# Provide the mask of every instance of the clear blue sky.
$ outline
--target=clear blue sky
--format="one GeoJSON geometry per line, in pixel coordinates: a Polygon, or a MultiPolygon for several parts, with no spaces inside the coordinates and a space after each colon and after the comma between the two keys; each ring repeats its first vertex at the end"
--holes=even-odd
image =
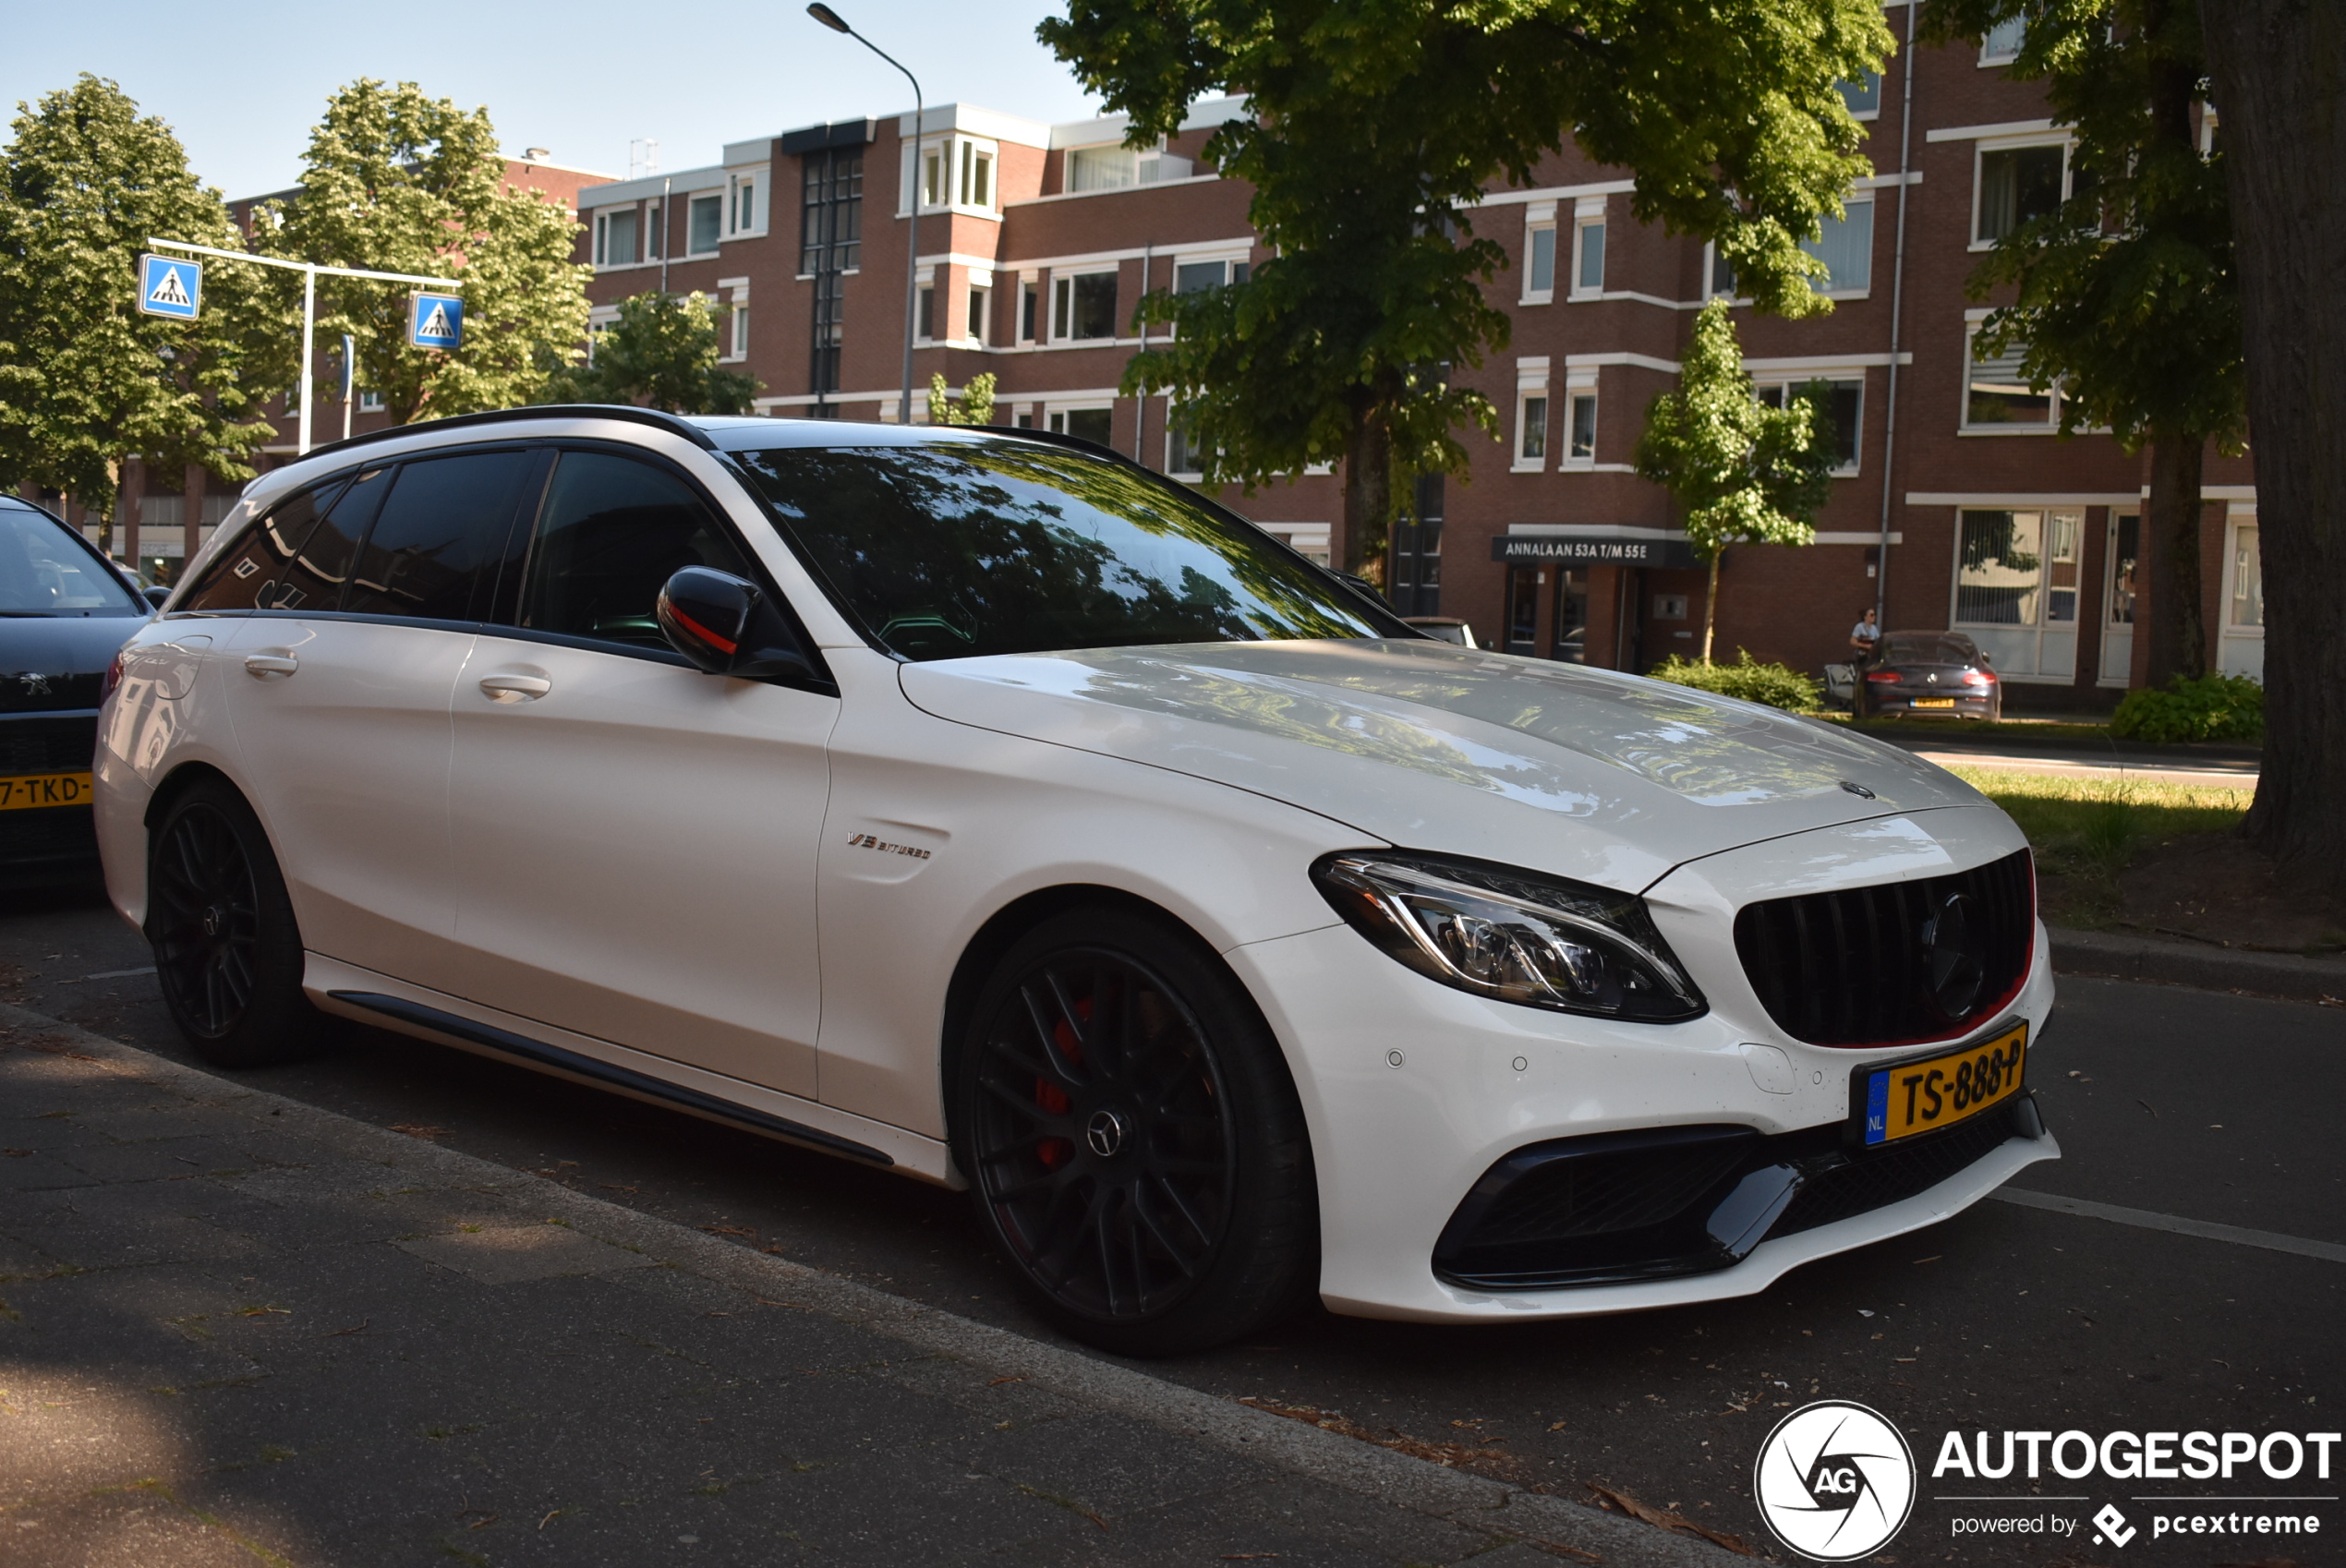
{"type": "MultiPolygon", "coordinates": [[[[547,147],[554,163],[625,175],[630,139],[658,139],[662,167],[675,171],[716,162],[723,143],[859,114],[909,110],[911,94],[901,77],[855,42],[817,26],[796,0],[748,7],[581,1],[551,6],[485,0],[436,13],[395,6],[300,6],[224,0],[202,5],[95,0],[64,4],[13,0],[0,49],[0,98],[12,122],[24,104],[90,72],[111,79],[176,129],[200,176],[233,198],[281,188],[296,180],[301,152],[330,90],[359,76],[417,81],[431,94],[489,108],[504,148],[547,147]]],[[[1065,68],[1034,39],[1034,24],[1059,6],[1024,0],[835,0],[835,10],[917,74],[929,103],[969,102],[1048,122],[1084,118],[1097,111],[1065,68]]]]}

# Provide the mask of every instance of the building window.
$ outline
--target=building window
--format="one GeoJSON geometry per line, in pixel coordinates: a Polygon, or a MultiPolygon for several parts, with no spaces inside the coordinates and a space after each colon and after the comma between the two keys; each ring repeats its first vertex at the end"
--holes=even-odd
{"type": "Polygon", "coordinates": [[[361,390],[358,393],[357,405],[358,411],[364,413],[382,412],[385,406],[383,395],[378,392],[361,390]]]}
{"type": "Polygon", "coordinates": [[[1550,657],[1562,662],[1585,663],[1590,577],[1585,570],[1565,570],[1560,567],[1554,606],[1554,633],[1550,657]]]}
{"type": "Polygon", "coordinates": [[[729,357],[738,360],[745,358],[748,352],[748,332],[749,312],[745,303],[735,303],[730,314],[730,349],[729,357]]]}
{"type": "Polygon", "coordinates": [[[1714,242],[1706,247],[1706,301],[1711,297],[1724,297],[1733,300],[1736,296],[1736,281],[1732,265],[1714,242]]]}
{"type": "Polygon", "coordinates": [[[2258,525],[2244,522],[2236,524],[2232,563],[2232,585],[2228,623],[2236,628],[2262,628],[2265,621],[2258,525]]]}
{"type": "Polygon", "coordinates": [[[982,344],[986,341],[990,294],[990,288],[973,286],[968,289],[966,309],[966,336],[973,342],[982,344]]]}
{"type": "Polygon", "coordinates": [[[1868,69],[1862,71],[1860,77],[1843,80],[1835,85],[1852,115],[1863,120],[1877,117],[1880,110],[1881,74],[1868,69]]]}
{"type": "Polygon", "coordinates": [[[2106,607],[2106,621],[2110,627],[2133,627],[2135,618],[2137,595],[2140,589],[2139,563],[2140,514],[2123,513],[2114,516],[2110,547],[2110,585],[2106,607]]]}
{"type": "Polygon", "coordinates": [[[1554,279],[1556,229],[1553,221],[1529,228],[1527,238],[1527,259],[1525,283],[1525,303],[1543,303],[1553,298],[1554,279]]]}
{"type": "Polygon", "coordinates": [[[1037,332],[1037,315],[1041,292],[1039,279],[1022,279],[1019,326],[1019,342],[1031,343],[1035,339],[1037,332]]]}
{"type": "Polygon", "coordinates": [[[1115,337],[1119,275],[1115,270],[1070,275],[1060,274],[1053,276],[1052,341],[1057,342],[1108,340],[1115,337]]]}
{"type": "Polygon", "coordinates": [[[1515,566],[1508,570],[1506,590],[1506,652],[1529,656],[1536,652],[1539,570],[1529,566],[1515,566]]]}
{"type": "Polygon", "coordinates": [[[1069,435],[1104,446],[1111,444],[1112,424],[1112,407],[1102,405],[1050,411],[1047,416],[1047,428],[1051,431],[1069,435]]]}
{"type": "Polygon", "coordinates": [[[691,198],[688,208],[688,255],[714,254],[719,249],[722,231],[723,198],[717,193],[691,198]]]}
{"type": "Polygon", "coordinates": [[[1443,475],[1420,476],[1411,489],[1409,507],[1394,521],[1389,551],[1388,601],[1404,616],[1433,617],[1441,614],[1442,550],[1446,488],[1443,475]]]}
{"type": "Polygon", "coordinates": [[[1190,177],[1194,167],[1191,161],[1168,154],[1161,147],[1144,151],[1120,146],[1104,146],[1071,150],[1066,154],[1064,187],[1069,194],[1109,190],[1190,177]]]}
{"type": "Polygon", "coordinates": [[[1536,468],[1543,466],[1546,453],[1549,402],[1545,390],[1518,391],[1516,466],[1521,468],[1536,468]]]}
{"type": "Polygon", "coordinates": [[[800,272],[814,280],[809,389],[818,400],[814,408],[819,417],[827,412],[826,396],[839,390],[843,336],[844,273],[856,270],[860,261],[860,228],[865,157],[861,149],[834,149],[806,153],[803,160],[802,248],[800,272]]]}
{"type": "Polygon", "coordinates": [[[594,234],[594,264],[599,267],[631,265],[637,260],[638,211],[634,206],[599,212],[596,215],[594,234]]]}
{"type": "Polygon", "coordinates": [[[1960,513],[1959,554],[1954,615],[1956,625],[2030,629],[2074,622],[2077,611],[2081,514],[2074,512],[1965,511],[1960,513]]]}
{"type": "Polygon", "coordinates": [[[1166,472],[1172,476],[1192,478],[1202,476],[1210,445],[1194,435],[1186,422],[1176,419],[1171,422],[1167,436],[1166,472]]]}
{"type": "Polygon", "coordinates": [[[2007,18],[1991,26],[1982,38],[1979,64],[1982,67],[2009,64],[2017,57],[2025,42],[2027,19],[2025,15],[2007,18]]]}
{"type": "Polygon", "coordinates": [[[2014,343],[2004,355],[1993,357],[1979,356],[1976,324],[1967,340],[1970,349],[1964,415],[1965,428],[2050,429],[2057,426],[2059,399],[2055,388],[2038,390],[2030,385],[2022,367],[2027,345],[2014,343]]]}
{"type": "Polygon", "coordinates": [[[922,150],[921,204],[925,208],[943,206],[946,201],[946,174],[949,152],[947,146],[940,144],[926,147],[922,150]]]}
{"type": "Polygon", "coordinates": [[[1577,296],[1600,293],[1603,287],[1606,226],[1602,219],[1576,223],[1573,292],[1577,296]]]}
{"type": "Polygon", "coordinates": [[[1210,260],[1177,262],[1174,271],[1175,291],[1178,296],[1197,293],[1247,282],[1251,271],[1250,263],[1244,259],[1217,259],[1210,260]]]}
{"type": "Polygon", "coordinates": [[[916,337],[922,341],[932,341],[935,336],[935,305],[936,290],[933,283],[920,285],[917,292],[916,337]]]}
{"type": "Polygon", "coordinates": [[[1570,399],[1570,426],[1567,459],[1574,462],[1593,462],[1595,456],[1598,400],[1596,392],[1574,392],[1570,399]]]}
{"type": "Polygon", "coordinates": [[[991,206],[993,152],[979,150],[973,143],[963,142],[961,146],[960,201],[961,205],[986,208],[991,206]]]}
{"type": "Polygon", "coordinates": [[[1846,476],[1858,472],[1861,434],[1864,382],[1862,378],[1836,379],[1816,378],[1801,382],[1768,382],[1754,386],[1759,400],[1772,407],[1782,408],[1793,393],[1805,386],[1822,384],[1828,390],[1821,412],[1832,419],[1833,429],[1836,474],[1846,476]]]}
{"type": "Polygon", "coordinates": [[[1856,294],[1869,290],[1871,252],[1873,247],[1873,203],[1870,199],[1847,201],[1843,217],[1822,216],[1820,237],[1801,243],[1803,251],[1825,263],[1827,276],[1810,280],[1816,293],[1856,294]]]}
{"type": "Polygon", "coordinates": [[[2005,238],[2026,223],[2058,213],[2068,192],[2066,143],[1978,150],[1975,187],[1974,246],[1987,246],[2005,238]]]}
{"type": "Polygon", "coordinates": [[[757,228],[756,207],[756,176],[732,176],[729,216],[732,233],[738,235],[752,232],[757,228]]]}

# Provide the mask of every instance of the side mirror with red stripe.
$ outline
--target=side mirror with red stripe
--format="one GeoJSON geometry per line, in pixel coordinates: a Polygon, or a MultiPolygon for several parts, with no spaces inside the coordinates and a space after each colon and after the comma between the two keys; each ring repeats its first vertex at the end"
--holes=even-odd
{"type": "Polygon", "coordinates": [[[668,643],[703,672],[744,678],[807,679],[816,674],[810,660],[795,647],[784,619],[768,605],[760,587],[744,579],[711,568],[694,566],[679,570],[662,585],[654,611],[668,643]]]}

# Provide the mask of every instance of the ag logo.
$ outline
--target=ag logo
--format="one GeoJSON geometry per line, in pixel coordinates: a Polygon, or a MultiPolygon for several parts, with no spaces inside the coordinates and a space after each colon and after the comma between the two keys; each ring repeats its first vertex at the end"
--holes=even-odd
{"type": "Polygon", "coordinates": [[[1825,1400],[1796,1410],[1778,1423],[1762,1446],[1755,1468],[1754,1493],[1763,1517],[1776,1536],[1796,1554],[1819,1562],[1840,1562],[1869,1556],[1892,1540],[1906,1522],[1916,1495],[1917,1470],[1910,1450],[1899,1430],[1879,1413],[1860,1405],[1825,1400]]]}

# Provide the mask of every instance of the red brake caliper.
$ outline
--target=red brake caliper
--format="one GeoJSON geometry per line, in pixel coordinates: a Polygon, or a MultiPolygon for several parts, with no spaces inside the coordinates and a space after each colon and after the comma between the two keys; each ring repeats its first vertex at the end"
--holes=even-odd
{"type": "MultiPolygon", "coordinates": [[[[1049,1116],[1065,1116],[1072,1104],[1065,1092],[1040,1077],[1034,1081],[1034,1103],[1049,1116]]],[[[1053,1042],[1069,1063],[1081,1067],[1083,1055],[1082,1045],[1071,1025],[1063,1018],[1054,1027],[1053,1042]]],[[[1037,1157],[1047,1170],[1056,1170],[1073,1155],[1072,1142],[1063,1138],[1047,1138],[1037,1143],[1037,1157]]],[[[1088,1022],[1093,1009],[1088,996],[1075,1003],[1077,1015],[1088,1022]]]]}

